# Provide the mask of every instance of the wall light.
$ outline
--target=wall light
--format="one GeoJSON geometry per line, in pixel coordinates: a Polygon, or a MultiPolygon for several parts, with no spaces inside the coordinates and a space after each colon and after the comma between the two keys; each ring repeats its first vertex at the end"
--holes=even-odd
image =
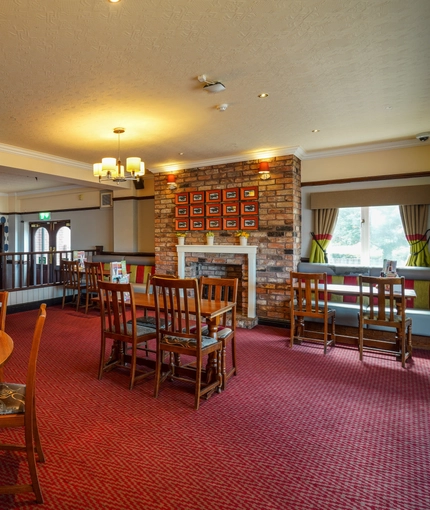
{"type": "Polygon", "coordinates": [[[259,164],[259,168],[260,178],[263,180],[271,179],[269,178],[271,177],[270,172],[269,163],[267,162],[260,162],[259,164]]]}
{"type": "Polygon", "coordinates": [[[176,190],[178,186],[178,185],[176,182],[176,176],[173,174],[169,174],[167,177],[167,187],[172,191],[176,190]]]}

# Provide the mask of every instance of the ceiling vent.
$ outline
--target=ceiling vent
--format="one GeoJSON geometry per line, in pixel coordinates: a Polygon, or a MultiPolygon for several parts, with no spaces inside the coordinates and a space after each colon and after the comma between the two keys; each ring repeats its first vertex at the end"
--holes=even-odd
{"type": "Polygon", "coordinates": [[[101,192],[100,195],[100,208],[108,208],[113,206],[113,193],[111,192],[101,192]]]}

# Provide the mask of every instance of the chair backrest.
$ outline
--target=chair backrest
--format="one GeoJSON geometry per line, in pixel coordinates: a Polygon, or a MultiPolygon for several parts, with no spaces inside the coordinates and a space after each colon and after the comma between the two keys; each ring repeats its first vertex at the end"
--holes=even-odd
{"type": "Polygon", "coordinates": [[[101,262],[91,262],[85,261],[84,265],[85,267],[85,272],[86,288],[87,292],[98,292],[98,282],[103,280],[103,268],[101,262]]]}
{"type": "Polygon", "coordinates": [[[290,277],[291,292],[292,292],[291,298],[294,302],[295,311],[311,316],[321,316],[322,311],[327,314],[328,306],[327,279],[327,273],[313,273],[291,272],[290,277]]]}
{"type": "Polygon", "coordinates": [[[198,349],[201,345],[201,325],[200,296],[197,279],[191,278],[183,279],[163,278],[155,276],[153,279],[157,331],[181,338],[196,339],[198,349]]]}
{"type": "Polygon", "coordinates": [[[359,275],[360,299],[360,312],[362,315],[365,309],[366,315],[370,320],[384,322],[395,322],[400,310],[400,317],[405,320],[406,299],[405,296],[405,277],[372,277],[359,275]]]}
{"type": "Polygon", "coordinates": [[[1,331],[5,331],[5,324],[7,309],[8,295],[8,291],[1,291],[0,294],[0,303],[1,307],[0,312],[0,329],[1,331]]]}
{"type": "Polygon", "coordinates": [[[147,276],[146,285],[146,289],[145,289],[147,294],[152,294],[153,292],[153,277],[157,276],[157,277],[161,278],[170,279],[178,279],[178,276],[174,275],[164,274],[159,274],[157,273],[153,274],[149,273],[147,276]]]}
{"type": "Polygon", "coordinates": [[[73,288],[77,288],[80,282],[79,264],[75,261],[71,261],[63,259],[61,262],[63,285],[67,287],[73,288]]]}
{"type": "Polygon", "coordinates": [[[101,326],[104,333],[109,335],[109,338],[127,341],[137,337],[136,312],[133,287],[130,283],[116,283],[103,281],[99,281],[98,287],[99,293],[101,320],[101,326]],[[131,324],[127,323],[131,318],[131,324]]]}
{"type": "Polygon", "coordinates": [[[36,377],[36,368],[42,332],[44,327],[46,316],[46,304],[42,303],[40,306],[33,336],[32,345],[30,354],[27,374],[25,402],[26,415],[31,416],[34,404],[36,377]]]}
{"type": "MultiPolygon", "coordinates": [[[[228,301],[233,302],[237,302],[238,284],[238,278],[215,278],[202,276],[199,281],[200,297],[203,299],[213,300],[226,302],[228,301]]],[[[220,317],[220,324],[224,326],[228,325],[234,330],[236,326],[236,307],[233,307],[231,311],[224,314],[220,317]]]]}

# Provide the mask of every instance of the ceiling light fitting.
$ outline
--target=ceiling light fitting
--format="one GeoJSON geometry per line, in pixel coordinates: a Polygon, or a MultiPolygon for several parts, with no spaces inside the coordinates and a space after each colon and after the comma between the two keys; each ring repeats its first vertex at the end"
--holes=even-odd
{"type": "Polygon", "coordinates": [[[257,96],[260,98],[267,98],[269,94],[267,93],[262,93],[257,96]]]}
{"type": "Polygon", "coordinates": [[[226,110],[227,109],[229,105],[227,104],[219,104],[221,105],[217,105],[217,109],[222,112],[226,110]]]}
{"type": "Polygon", "coordinates": [[[259,170],[260,178],[263,180],[267,180],[271,178],[269,164],[268,162],[260,162],[259,166],[259,170]]]}
{"type": "Polygon", "coordinates": [[[145,174],[145,163],[141,161],[141,158],[137,157],[130,157],[126,159],[126,168],[121,164],[120,155],[120,135],[125,132],[125,128],[120,127],[114,128],[113,132],[118,135],[118,155],[117,159],[111,157],[103,158],[101,163],[95,163],[93,166],[93,175],[99,178],[99,182],[110,180],[114,182],[124,182],[130,180],[137,180],[145,174]]]}
{"type": "Polygon", "coordinates": [[[221,82],[217,81],[207,80],[206,75],[202,75],[198,76],[198,81],[205,84],[203,88],[209,92],[215,93],[220,92],[226,89],[226,88],[221,82]]]}

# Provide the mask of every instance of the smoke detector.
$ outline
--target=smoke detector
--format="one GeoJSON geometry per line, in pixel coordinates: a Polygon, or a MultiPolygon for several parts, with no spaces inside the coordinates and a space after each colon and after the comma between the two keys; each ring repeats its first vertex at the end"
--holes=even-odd
{"type": "Polygon", "coordinates": [[[205,84],[203,88],[209,92],[215,93],[220,92],[226,89],[226,88],[221,82],[217,81],[208,80],[206,76],[207,75],[199,75],[198,77],[198,81],[205,84]]]}
{"type": "Polygon", "coordinates": [[[428,140],[430,136],[430,132],[424,132],[422,133],[418,133],[420,134],[416,135],[416,138],[421,141],[424,142],[428,140]]]}

